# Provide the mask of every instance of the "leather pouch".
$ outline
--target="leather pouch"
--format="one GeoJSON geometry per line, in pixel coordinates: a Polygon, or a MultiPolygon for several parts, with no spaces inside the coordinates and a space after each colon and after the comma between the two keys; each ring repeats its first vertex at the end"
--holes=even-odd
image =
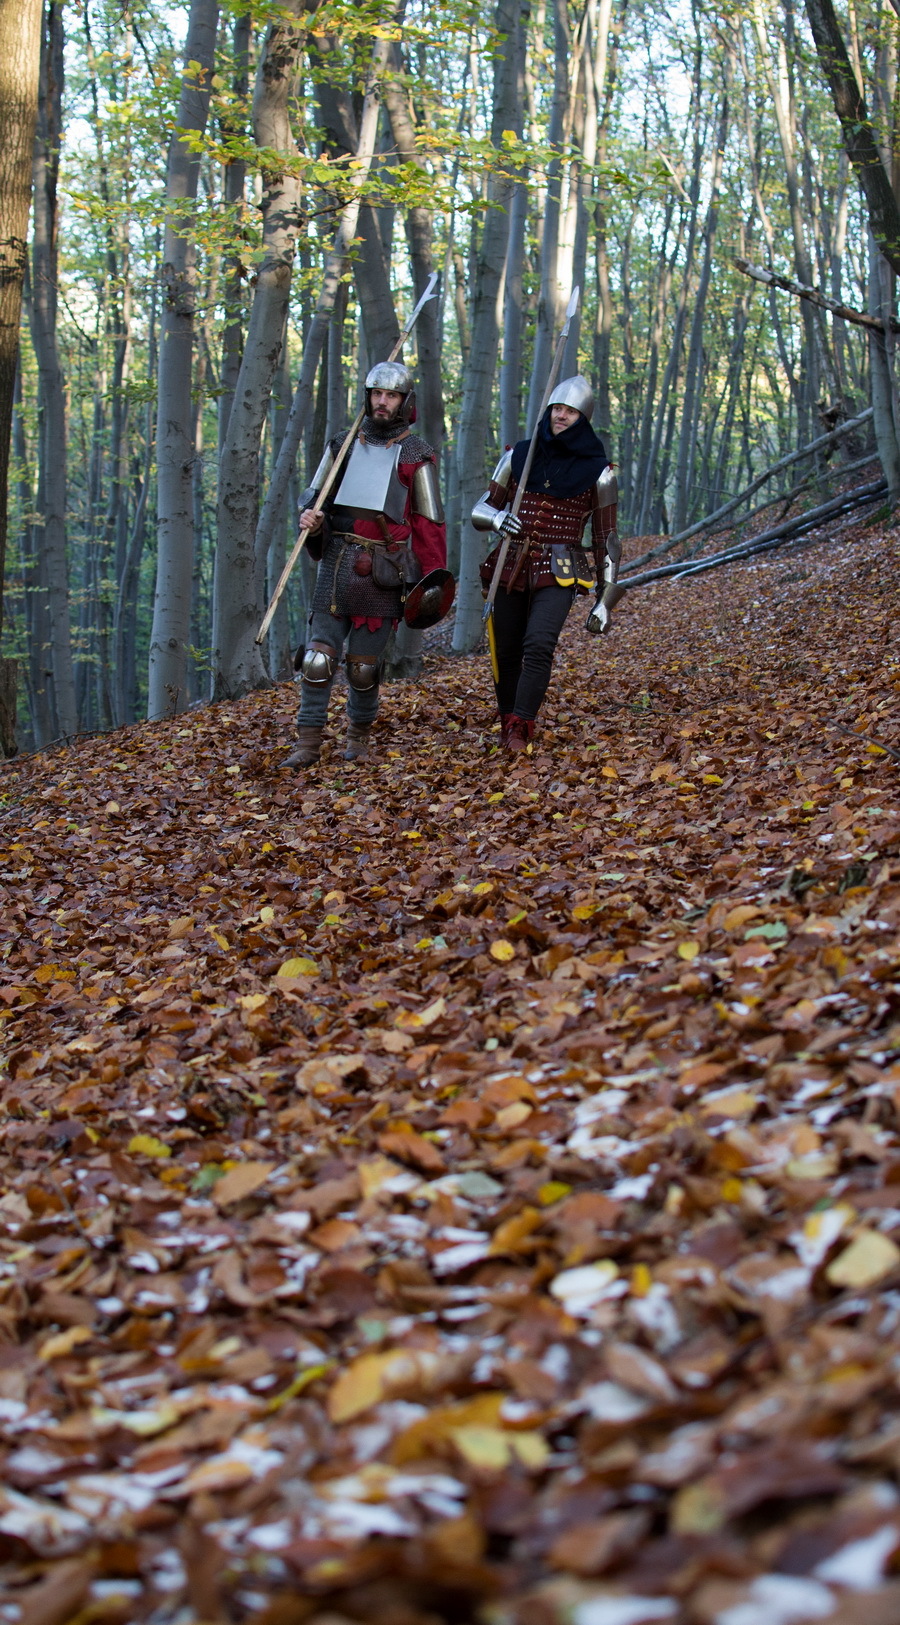
{"type": "Polygon", "coordinates": [[[422,573],[421,567],[411,547],[398,544],[379,546],[372,549],[372,574],[375,584],[384,591],[391,591],[411,587],[421,579],[422,573]]]}

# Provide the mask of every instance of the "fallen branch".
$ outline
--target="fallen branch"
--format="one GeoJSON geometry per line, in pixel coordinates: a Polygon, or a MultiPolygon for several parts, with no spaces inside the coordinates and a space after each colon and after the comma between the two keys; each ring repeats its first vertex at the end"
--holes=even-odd
{"type": "Polygon", "coordinates": [[[711,514],[642,555],[629,562],[623,574],[629,574],[704,530],[710,530],[751,496],[768,480],[791,465],[835,443],[842,437],[865,424],[874,414],[870,406],[857,416],[778,461],[763,471],[743,490],[711,514]]]}
{"type": "Polygon", "coordinates": [[[860,326],[883,333],[887,330],[900,333],[900,320],[892,316],[885,320],[854,309],[833,300],[816,289],[752,264],[741,258],[735,258],[734,263],[739,271],[756,281],[768,286],[778,288],[828,311],[839,318],[860,326]]]}
{"type": "Polygon", "coordinates": [[[742,560],[792,541],[824,521],[839,514],[876,501],[887,492],[886,482],[881,479],[869,485],[859,487],[836,498],[744,543],[695,562],[682,561],[659,567],[625,579],[620,576],[618,586],[626,590],[658,580],[691,575],[729,563],[742,560]]]}
{"type": "Polygon", "coordinates": [[[886,754],[896,761],[900,763],[900,751],[887,744],[868,731],[860,733],[844,725],[835,723],[831,725],[834,730],[857,740],[865,740],[882,752],[886,754]]]}

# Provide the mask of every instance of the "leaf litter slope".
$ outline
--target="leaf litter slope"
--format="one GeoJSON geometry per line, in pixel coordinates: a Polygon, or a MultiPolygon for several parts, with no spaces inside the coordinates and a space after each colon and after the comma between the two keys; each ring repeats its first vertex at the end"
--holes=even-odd
{"type": "Polygon", "coordinates": [[[422,686],[387,689],[374,764],[345,767],[336,710],[329,753],[306,779],[279,773],[295,702],[289,687],[8,766],[4,776],[3,1173],[0,1210],[0,1618],[36,1625],[81,1621],[375,1621],[377,1625],[642,1625],[763,1625],[809,1618],[891,1625],[899,1618],[900,1202],[898,959],[897,538],[859,530],[843,541],[626,598],[611,640],[589,642],[572,616],[534,755],[508,770],[497,754],[484,663],[435,659],[422,686]]]}

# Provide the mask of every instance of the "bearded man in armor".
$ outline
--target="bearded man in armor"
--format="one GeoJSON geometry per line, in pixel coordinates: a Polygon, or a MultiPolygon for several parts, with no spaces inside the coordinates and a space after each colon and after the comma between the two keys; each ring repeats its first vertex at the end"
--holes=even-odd
{"type": "Polygon", "coordinates": [[[492,611],[491,650],[503,748],[514,754],[526,751],[534,735],[535,721],[549,685],[555,648],[573,601],[596,586],[596,601],[586,624],[589,632],[606,633],[610,625],[610,610],[622,592],[616,586],[621,550],[616,530],[618,485],[601,440],[591,426],[594,403],[590,386],[579,374],[556,385],[538,428],[534,457],[517,516],[510,512],[531,442],[522,440],[499,460],[489,487],[471,512],[476,529],[494,531],[502,537],[481,568],[482,582],[487,592],[504,535],[511,538],[492,611]]]}
{"type": "Polygon", "coordinates": [[[301,495],[299,527],[308,532],[307,546],[318,567],[307,640],[300,666],[301,702],[297,720],[298,745],[284,765],[305,768],[319,759],[332,684],[346,643],[347,715],[346,761],[365,758],[379,703],[382,656],[410,591],[423,576],[446,566],[446,537],[433,448],[410,430],[416,412],[412,376],[403,364],[388,361],[372,368],[365,381],[365,412],[357,439],[322,513],[311,507],[342,445],[343,435],[331,440],[309,489],[301,495]]]}

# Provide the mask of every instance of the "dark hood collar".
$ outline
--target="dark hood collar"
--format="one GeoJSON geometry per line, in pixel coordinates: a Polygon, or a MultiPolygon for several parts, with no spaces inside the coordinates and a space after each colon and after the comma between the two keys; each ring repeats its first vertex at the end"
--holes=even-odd
{"type": "MultiPolygon", "coordinates": [[[[576,495],[593,485],[609,463],[602,441],[582,413],[575,423],[554,437],[550,424],[550,407],[541,419],[534,458],[527,485],[528,490],[543,491],[560,498],[576,495]]],[[[518,443],[512,452],[512,475],[518,481],[524,468],[529,442],[525,440],[518,443]]]]}

